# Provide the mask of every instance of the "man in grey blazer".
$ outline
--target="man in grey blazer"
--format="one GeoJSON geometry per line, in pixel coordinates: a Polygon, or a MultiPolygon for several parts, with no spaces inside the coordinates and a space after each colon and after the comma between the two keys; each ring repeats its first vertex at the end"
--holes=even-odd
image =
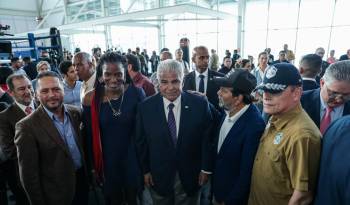
{"type": "Polygon", "coordinates": [[[56,73],[49,71],[38,74],[37,95],[41,105],[33,113],[16,124],[15,144],[17,149],[20,179],[31,204],[40,205],[66,205],[87,204],[88,187],[87,183],[82,143],[82,138],[79,129],[81,118],[81,113],[77,108],[63,104],[63,100],[64,92],[63,85],[56,73]]]}

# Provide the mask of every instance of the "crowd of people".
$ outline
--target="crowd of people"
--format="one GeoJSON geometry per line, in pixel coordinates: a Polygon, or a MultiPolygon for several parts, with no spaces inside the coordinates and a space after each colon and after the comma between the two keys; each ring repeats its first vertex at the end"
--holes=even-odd
{"type": "Polygon", "coordinates": [[[243,60],[237,48],[232,54],[227,50],[221,66],[215,50],[200,45],[193,48],[190,62],[187,61],[181,48],[172,53],[165,47],[158,56],[154,50],[150,56],[138,47],[125,53],[95,49],[92,54],[80,51],[61,62],[57,68],[51,66],[49,62],[44,60],[35,64],[28,59],[23,67],[19,58],[13,57],[9,68],[1,67],[1,79],[5,80],[0,89],[0,173],[0,204],[8,205],[7,189],[11,190],[13,200],[19,205],[84,205],[88,204],[129,205],[284,205],[310,204],[321,205],[337,204],[342,205],[350,204],[350,156],[349,148],[350,109],[350,50],[337,61],[332,50],[328,59],[324,62],[325,48],[316,48],[315,53],[303,55],[297,68],[292,64],[296,56],[285,44],[276,61],[269,48],[259,53],[256,67],[251,56],[243,60]]]}

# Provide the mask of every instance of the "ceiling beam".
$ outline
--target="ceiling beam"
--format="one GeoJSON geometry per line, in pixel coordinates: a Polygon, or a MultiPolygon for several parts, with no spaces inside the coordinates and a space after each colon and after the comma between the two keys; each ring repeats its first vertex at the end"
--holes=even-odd
{"type": "Polygon", "coordinates": [[[77,18],[81,15],[82,12],[86,7],[89,1],[90,0],[84,0],[84,3],[80,8],[77,14],[75,14],[71,22],[73,23],[76,22],[77,18]]]}
{"type": "Polygon", "coordinates": [[[104,34],[104,31],[88,30],[84,30],[75,29],[71,30],[66,30],[59,33],[64,35],[77,34],[82,34],[86,33],[99,34],[104,34]]]}
{"type": "MultiPolygon", "coordinates": [[[[79,28],[83,28],[85,27],[90,28],[93,26],[102,25],[120,22],[124,22],[130,20],[140,19],[141,20],[147,18],[165,15],[171,14],[184,13],[189,13],[221,19],[231,19],[237,16],[224,12],[220,11],[216,11],[202,7],[197,6],[192,4],[181,4],[181,5],[159,8],[129,13],[113,16],[104,17],[86,21],[76,23],[72,23],[63,25],[56,27],[60,30],[67,30],[79,28]]],[[[41,30],[32,31],[32,33],[47,33],[49,29],[39,29],[41,30]]],[[[27,31],[26,33],[20,33],[16,35],[20,36],[27,35],[27,31]]]]}
{"type": "Polygon", "coordinates": [[[128,21],[124,21],[126,22],[123,22],[111,23],[107,25],[116,26],[120,26],[135,27],[147,27],[158,28],[159,26],[154,24],[148,23],[137,22],[133,21],[134,22],[128,21]]]}
{"type": "MultiPolygon", "coordinates": [[[[37,16],[37,12],[36,11],[20,10],[9,9],[5,8],[7,9],[1,9],[0,7],[0,13],[1,15],[14,16],[22,16],[35,17],[37,16]]],[[[34,18],[33,20],[35,20],[34,18]]]]}
{"type": "Polygon", "coordinates": [[[56,4],[55,5],[46,15],[40,22],[36,27],[36,29],[38,29],[46,22],[47,18],[51,15],[52,11],[56,8],[61,1],[62,0],[57,0],[56,4]]]}

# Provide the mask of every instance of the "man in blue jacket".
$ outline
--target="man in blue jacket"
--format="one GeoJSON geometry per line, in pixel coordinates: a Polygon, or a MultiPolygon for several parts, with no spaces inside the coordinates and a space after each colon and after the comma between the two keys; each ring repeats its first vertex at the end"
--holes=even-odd
{"type": "Polygon", "coordinates": [[[221,86],[218,92],[219,100],[219,105],[225,109],[226,114],[222,119],[217,135],[217,140],[216,149],[217,153],[213,179],[213,191],[216,204],[237,205],[247,204],[249,192],[252,168],[255,156],[259,143],[260,138],[264,130],[265,125],[260,113],[256,107],[252,103],[253,98],[250,94],[256,85],[256,78],[250,73],[242,69],[236,69],[229,77],[215,78],[214,82],[221,86]]]}
{"type": "Polygon", "coordinates": [[[350,116],[344,116],[334,122],[330,126],[327,130],[323,138],[322,147],[322,151],[319,176],[318,187],[315,200],[315,205],[330,205],[328,204],[346,205],[350,204],[350,180],[349,176],[350,170],[350,154],[349,150],[350,142],[350,116]]]}

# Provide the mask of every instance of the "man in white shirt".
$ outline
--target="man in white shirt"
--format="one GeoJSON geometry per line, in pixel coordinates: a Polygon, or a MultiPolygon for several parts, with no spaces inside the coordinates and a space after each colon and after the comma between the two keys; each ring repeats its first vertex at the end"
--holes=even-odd
{"type": "Polygon", "coordinates": [[[72,62],[74,67],[78,74],[80,80],[84,81],[83,82],[81,86],[80,93],[81,102],[86,93],[94,89],[94,85],[96,77],[95,70],[96,62],[93,56],[88,53],[84,52],[79,52],[74,55],[73,60],[72,62]]]}
{"type": "Polygon", "coordinates": [[[175,53],[176,60],[180,63],[183,69],[184,75],[187,75],[191,70],[189,64],[185,61],[183,59],[183,52],[181,48],[180,48],[176,50],[175,53]]]}
{"type": "Polygon", "coordinates": [[[228,77],[214,78],[214,82],[220,86],[218,93],[220,107],[224,108],[226,115],[223,116],[217,134],[217,152],[213,180],[213,189],[215,204],[247,204],[248,200],[251,174],[255,156],[259,143],[260,138],[264,130],[265,125],[260,113],[253,103],[253,98],[251,94],[256,85],[256,80],[254,76],[246,70],[240,69],[236,69],[228,77]]]}

